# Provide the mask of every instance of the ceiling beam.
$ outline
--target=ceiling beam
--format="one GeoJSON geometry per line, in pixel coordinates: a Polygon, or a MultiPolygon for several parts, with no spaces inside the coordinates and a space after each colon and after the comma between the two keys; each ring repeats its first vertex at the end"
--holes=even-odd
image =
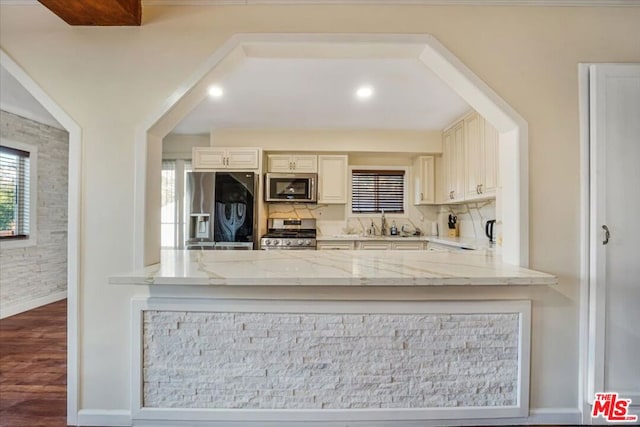
{"type": "Polygon", "coordinates": [[[140,26],[142,13],[141,9],[141,0],[37,0],[70,25],[87,26],[140,26]]]}

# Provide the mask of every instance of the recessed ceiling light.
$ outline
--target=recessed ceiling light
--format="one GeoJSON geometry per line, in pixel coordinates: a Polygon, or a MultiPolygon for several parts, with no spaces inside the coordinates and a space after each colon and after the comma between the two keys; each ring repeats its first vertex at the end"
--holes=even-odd
{"type": "Polygon", "coordinates": [[[372,97],[374,91],[372,87],[370,86],[362,86],[357,89],[356,94],[357,98],[363,100],[367,99],[372,97]]]}
{"type": "Polygon", "coordinates": [[[215,85],[208,87],[208,93],[211,97],[215,98],[219,98],[223,96],[223,89],[219,86],[215,85]]]}

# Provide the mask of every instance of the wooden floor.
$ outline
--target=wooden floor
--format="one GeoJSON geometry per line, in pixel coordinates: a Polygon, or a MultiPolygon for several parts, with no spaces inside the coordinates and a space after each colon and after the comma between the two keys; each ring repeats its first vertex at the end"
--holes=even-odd
{"type": "Polygon", "coordinates": [[[66,314],[67,304],[64,300],[0,320],[0,427],[55,427],[66,426],[66,314]]]}

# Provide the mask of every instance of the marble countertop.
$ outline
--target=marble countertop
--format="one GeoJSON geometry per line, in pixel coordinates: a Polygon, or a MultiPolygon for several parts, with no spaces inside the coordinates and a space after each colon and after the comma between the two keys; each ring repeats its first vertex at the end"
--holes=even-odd
{"type": "Polygon", "coordinates": [[[112,284],[147,285],[303,286],[433,286],[456,285],[557,285],[557,278],[551,275],[503,263],[490,252],[482,250],[457,252],[444,250],[425,251],[242,251],[163,250],[160,263],[129,273],[111,276],[108,282],[112,284]]]}

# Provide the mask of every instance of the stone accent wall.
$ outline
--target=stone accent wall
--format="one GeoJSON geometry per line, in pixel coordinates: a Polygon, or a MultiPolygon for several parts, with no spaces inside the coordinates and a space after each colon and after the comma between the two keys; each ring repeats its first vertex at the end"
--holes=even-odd
{"type": "Polygon", "coordinates": [[[329,409],[376,408],[489,407],[517,405],[519,314],[329,314],[145,311],[143,317],[143,406],[161,408],[329,409]]]}
{"type": "Polygon", "coordinates": [[[0,135],[4,138],[14,141],[37,146],[38,150],[37,166],[38,170],[37,197],[37,212],[33,212],[37,217],[37,245],[21,248],[8,248],[0,247],[0,307],[0,311],[8,310],[11,306],[27,304],[31,301],[67,291],[67,210],[69,137],[66,131],[36,122],[4,111],[0,111],[0,135]]]}

